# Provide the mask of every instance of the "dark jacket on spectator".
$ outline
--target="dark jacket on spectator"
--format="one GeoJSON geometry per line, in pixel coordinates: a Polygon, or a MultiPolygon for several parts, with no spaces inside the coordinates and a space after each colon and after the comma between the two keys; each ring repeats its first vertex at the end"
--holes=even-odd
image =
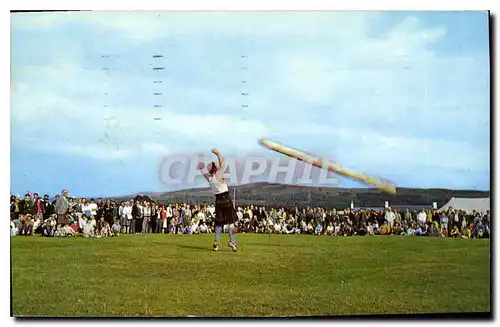
{"type": "Polygon", "coordinates": [[[19,207],[20,213],[21,214],[32,214],[34,205],[32,200],[30,198],[29,200],[23,199],[20,203],[20,209],[19,207]]]}
{"type": "Polygon", "coordinates": [[[49,201],[43,201],[42,204],[43,211],[43,215],[44,219],[46,219],[50,217],[51,215],[55,213],[55,209],[53,204],[49,201]]]}

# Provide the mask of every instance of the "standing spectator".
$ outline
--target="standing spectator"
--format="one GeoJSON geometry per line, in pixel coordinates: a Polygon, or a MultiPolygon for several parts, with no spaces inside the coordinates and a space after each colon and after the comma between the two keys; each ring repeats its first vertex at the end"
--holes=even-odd
{"type": "Polygon", "coordinates": [[[98,216],[98,206],[93,198],[92,199],[91,197],[90,202],[88,205],[88,209],[90,210],[91,218],[97,220],[98,216]]]}
{"type": "Polygon", "coordinates": [[[385,215],[385,219],[388,223],[389,227],[392,229],[393,225],[394,227],[395,215],[393,211],[392,211],[391,207],[388,207],[386,212],[385,215]]]}
{"type": "Polygon", "coordinates": [[[166,209],[166,221],[164,221],[164,223],[163,228],[167,230],[167,234],[169,232],[173,216],[173,209],[171,204],[169,204],[166,209]]]}
{"type": "Polygon", "coordinates": [[[49,199],[49,195],[45,193],[44,198],[42,203],[43,211],[43,216],[44,220],[45,220],[51,217],[55,213],[55,209],[54,206],[49,199]]]}
{"type": "Polygon", "coordinates": [[[83,197],[81,203],[83,204],[81,205],[82,209],[83,216],[90,217],[92,216],[91,213],[90,203],[84,198],[83,197]]]}
{"type": "Polygon", "coordinates": [[[122,233],[125,233],[126,227],[126,223],[125,221],[126,219],[123,213],[123,211],[125,203],[123,200],[119,205],[118,208],[118,216],[120,220],[120,224],[122,227],[122,233]]]}
{"type": "Polygon", "coordinates": [[[427,213],[426,213],[424,208],[422,208],[421,212],[418,214],[417,219],[419,225],[421,225],[426,224],[427,220],[427,213]]]}
{"type": "Polygon", "coordinates": [[[43,221],[43,202],[41,198],[39,197],[38,193],[34,193],[33,208],[33,213],[35,217],[35,220],[43,221]]]}
{"type": "Polygon", "coordinates": [[[162,205],[159,211],[159,216],[161,220],[161,233],[168,233],[168,229],[167,214],[167,209],[166,211],[165,205],[162,205]]]}
{"type": "Polygon", "coordinates": [[[10,199],[10,206],[11,220],[14,221],[18,221],[19,219],[19,203],[20,203],[19,199],[15,196],[13,194],[10,199]]]}
{"type": "Polygon", "coordinates": [[[152,229],[152,233],[159,233],[160,231],[161,218],[160,218],[158,210],[159,209],[157,204],[153,202],[151,204],[151,213],[152,229]]]}
{"type": "MultiPolygon", "coordinates": [[[[431,221],[434,222],[434,221],[439,223],[440,221],[440,217],[441,217],[439,213],[438,213],[436,209],[432,209],[432,213],[431,214],[432,216],[431,221]]],[[[429,219],[426,221],[429,222],[429,219]]]]}
{"type": "Polygon", "coordinates": [[[405,212],[404,216],[404,220],[409,224],[412,224],[413,222],[413,218],[411,213],[409,209],[406,209],[405,212]]]}
{"type": "Polygon", "coordinates": [[[61,193],[62,196],[57,201],[55,206],[55,210],[57,215],[57,224],[63,226],[63,227],[69,224],[69,206],[68,191],[64,189],[63,189],[61,193]]]}
{"type": "Polygon", "coordinates": [[[243,222],[243,215],[242,208],[240,207],[238,207],[236,212],[238,219],[238,227],[239,225],[241,229],[241,227],[243,222]]]}
{"type": "Polygon", "coordinates": [[[151,209],[150,205],[148,201],[144,201],[143,206],[143,220],[142,229],[143,233],[151,233],[152,226],[151,221],[151,209]]]}
{"type": "Polygon", "coordinates": [[[33,212],[33,203],[32,201],[29,193],[27,193],[22,201],[20,202],[19,219],[22,225],[24,223],[26,216],[26,215],[30,214],[30,216],[33,212]]]}
{"type": "Polygon", "coordinates": [[[180,205],[179,210],[179,225],[182,229],[184,227],[186,220],[185,222],[186,216],[186,204],[184,203],[180,205]]]}
{"type": "Polygon", "coordinates": [[[143,224],[143,220],[142,207],[139,201],[138,200],[134,200],[134,204],[132,208],[132,215],[135,222],[135,231],[134,229],[135,234],[138,234],[143,232],[142,228],[143,224]]]}
{"type": "Polygon", "coordinates": [[[104,217],[104,204],[102,198],[98,198],[96,205],[97,205],[97,220],[101,221],[100,220],[101,217],[104,217]]]}
{"type": "MultiPolygon", "coordinates": [[[[121,213],[119,213],[119,204],[113,200],[112,199],[111,203],[113,207],[113,221],[119,221],[121,216],[121,213]]],[[[121,227],[123,226],[121,225],[120,225],[121,227]]]]}
{"type": "Polygon", "coordinates": [[[123,207],[123,209],[122,213],[123,219],[122,221],[125,227],[125,231],[127,234],[135,232],[135,228],[134,223],[132,212],[132,206],[131,206],[129,201],[126,201],[123,207]]]}
{"type": "Polygon", "coordinates": [[[83,232],[83,228],[85,223],[85,221],[83,218],[83,208],[82,199],[77,199],[73,207],[74,216],[78,222],[79,231],[82,232],[83,232]]]}
{"type": "Polygon", "coordinates": [[[400,213],[401,212],[398,212],[395,208],[394,212],[395,216],[395,224],[398,224],[400,226],[402,222],[402,217],[400,213]]]}
{"type": "Polygon", "coordinates": [[[191,226],[192,224],[192,213],[191,206],[189,204],[186,206],[185,213],[185,226],[191,226]]]}
{"type": "Polygon", "coordinates": [[[173,215],[172,220],[170,231],[174,233],[175,235],[177,232],[178,226],[180,222],[180,211],[178,205],[176,204],[172,211],[173,211],[173,215]]]}
{"type": "Polygon", "coordinates": [[[114,221],[113,217],[114,215],[114,211],[115,209],[113,204],[111,201],[111,199],[107,199],[105,204],[102,205],[102,210],[104,219],[110,226],[113,225],[114,221]]]}

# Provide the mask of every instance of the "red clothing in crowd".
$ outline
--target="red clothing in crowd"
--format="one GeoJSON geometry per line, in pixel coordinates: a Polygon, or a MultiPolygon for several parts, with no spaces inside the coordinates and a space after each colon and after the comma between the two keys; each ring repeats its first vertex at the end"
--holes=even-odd
{"type": "Polygon", "coordinates": [[[37,202],[37,213],[43,213],[42,204],[42,203],[41,199],[38,199],[37,202]]]}
{"type": "Polygon", "coordinates": [[[78,223],[74,222],[76,223],[71,224],[71,225],[70,227],[76,232],[80,231],[79,230],[78,223]]]}

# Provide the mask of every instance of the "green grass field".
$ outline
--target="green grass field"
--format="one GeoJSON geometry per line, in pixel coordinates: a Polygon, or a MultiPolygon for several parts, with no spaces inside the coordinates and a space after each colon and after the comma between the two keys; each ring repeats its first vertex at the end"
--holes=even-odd
{"type": "Polygon", "coordinates": [[[239,253],[232,253],[225,245],[218,253],[210,250],[213,235],[123,235],[118,238],[96,239],[49,239],[36,236],[11,238],[12,258],[12,302],[14,316],[291,316],[402,313],[475,312],[490,312],[490,271],[489,240],[475,240],[385,236],[363,237],[335,237],[300,235],[260,235],[238,234],[239,253]]]}

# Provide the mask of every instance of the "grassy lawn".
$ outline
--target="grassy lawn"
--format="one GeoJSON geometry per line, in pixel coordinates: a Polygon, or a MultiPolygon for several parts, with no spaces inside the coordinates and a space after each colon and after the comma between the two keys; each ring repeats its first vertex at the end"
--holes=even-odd
{"type": "Polygon", "coordinates": [[[299,235],[260,235],[238,234],[239,252],[233,253],[225,246],[218,252],[210,251],[212,235],[123,235],[118,238],[96,239],[49,239],[36,236],[11,238],[12,258],[12,304],[14,316],[286,316],[339,315],[379,313],[490,312],[490,264],[488,240],[470,240],[389,236],[359,237],[335,237],[299,235]]]}

